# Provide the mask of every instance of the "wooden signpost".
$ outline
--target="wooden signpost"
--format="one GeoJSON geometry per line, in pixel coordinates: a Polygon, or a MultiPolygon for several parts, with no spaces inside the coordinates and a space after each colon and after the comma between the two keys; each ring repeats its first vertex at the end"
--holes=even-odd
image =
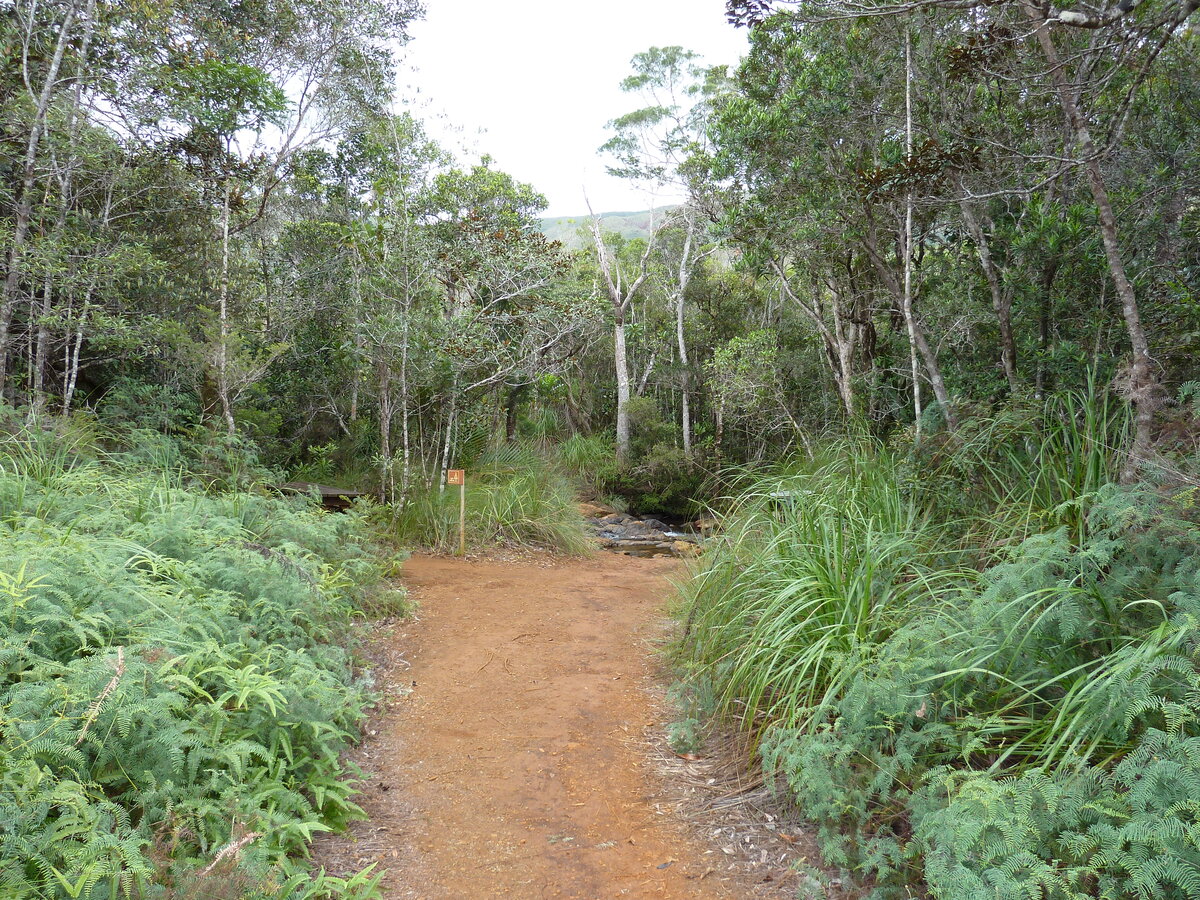
{"type": "Polygon", "coordinates": [[[446,484],[451,485],[458,485],[460,489],[460,511],[459,534],[460,538],[459,555],[465,557],[465,470],[449,469],[446,475],[446,484]]]}

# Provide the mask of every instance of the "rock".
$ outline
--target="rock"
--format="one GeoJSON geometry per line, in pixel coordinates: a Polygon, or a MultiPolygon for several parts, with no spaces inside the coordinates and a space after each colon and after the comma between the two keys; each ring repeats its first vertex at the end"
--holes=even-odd
{"type": "Polygon", "coordinates": [[[655,528],[648,521],[638,520],[629,521],[624,527],[629,535],[650,540],[663,540],[666,536],[662,531],[655,528]]]}
{"type": "Polygon", "coordinates": [[[586,518],[593,518],[597,520],[616,512],[613,508],[605,505],[589,502],[582,502],[578,504],[581,514],[586,518]]]}
{"type": "Polygon", "coordinates": [[[662,556],[696,556],[700,551],[697,545],[701,539],[699,535],[678,532],[659,520],[649,517],[641,519],[595,504],[581,503],[580,507],[598,545],[605,549],[629,555],[645,557],[662,556]]]}

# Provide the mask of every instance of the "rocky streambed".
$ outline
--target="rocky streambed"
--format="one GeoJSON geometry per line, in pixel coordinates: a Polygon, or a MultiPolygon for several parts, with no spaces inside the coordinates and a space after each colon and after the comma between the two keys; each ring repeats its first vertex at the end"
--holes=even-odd
{"type": "Polygon", "coordinates": [[[663,556],[693,557],[700,552],[701,535],[689,527],[673,526],[652,517],[639,517],[594,504],[586,503],[580,506],[585,520],[594,533],[600,546],[611,551],[642,557],[663,556]]]}

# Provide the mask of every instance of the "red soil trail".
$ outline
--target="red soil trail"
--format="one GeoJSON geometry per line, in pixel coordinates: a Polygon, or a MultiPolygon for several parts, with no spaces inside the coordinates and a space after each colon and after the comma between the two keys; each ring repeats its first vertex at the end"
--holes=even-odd
{"type": "Polygon", "coordinates": [[[700,900],[749,896],[746,886],[730,882],[711,846],[699,842],[663,801],[664,784],[647,763],[645,735],[662,732],[661,689],[656,685],[651,643],[662,633],[663,609],[678,562],[604,555],[581,561],[543,557],[504,562],[415,557],[404,565],[404,579],[419,607],[417,617],[384,639],[393,655],[403,653],[411,667],[391,671],[413,690],[378,720],[358,762],[372,774],[361,802],[370,818],[344,837],[324,842],[319,855],[339,868],[376,861],[390,870],[384,895],[389,899],[576,898],[595,900],[624,897],[700,900]]]}

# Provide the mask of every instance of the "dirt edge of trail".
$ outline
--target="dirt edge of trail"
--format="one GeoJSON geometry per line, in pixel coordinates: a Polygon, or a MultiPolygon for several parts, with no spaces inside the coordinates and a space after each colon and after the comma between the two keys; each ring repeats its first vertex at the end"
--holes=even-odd
{"type": "Polygon", "coordinates": [[[346,874],[374,863],[388,871],[383,883],[386,900],[473,898],[792,898],[808,877],[789,868],[793,862],[816,858],[812,840],[768,808],[760,782],[739,782],[723,763],[677,758],[666,745],[667,707],[663,678],[653,651],[668,634],[664,607],[683,568],[677,561],[600,554],[587,560],[526,553],[512,558],[458,559],[417,555],[405,563],[403,580],[418,608],[412,619],[372,624],[366,648],[382,698],[352,759],[366,774],[359,802],[368,816],[343,835],[324,836],[315,843],[316,862],[335,874],[346,874]]]}

